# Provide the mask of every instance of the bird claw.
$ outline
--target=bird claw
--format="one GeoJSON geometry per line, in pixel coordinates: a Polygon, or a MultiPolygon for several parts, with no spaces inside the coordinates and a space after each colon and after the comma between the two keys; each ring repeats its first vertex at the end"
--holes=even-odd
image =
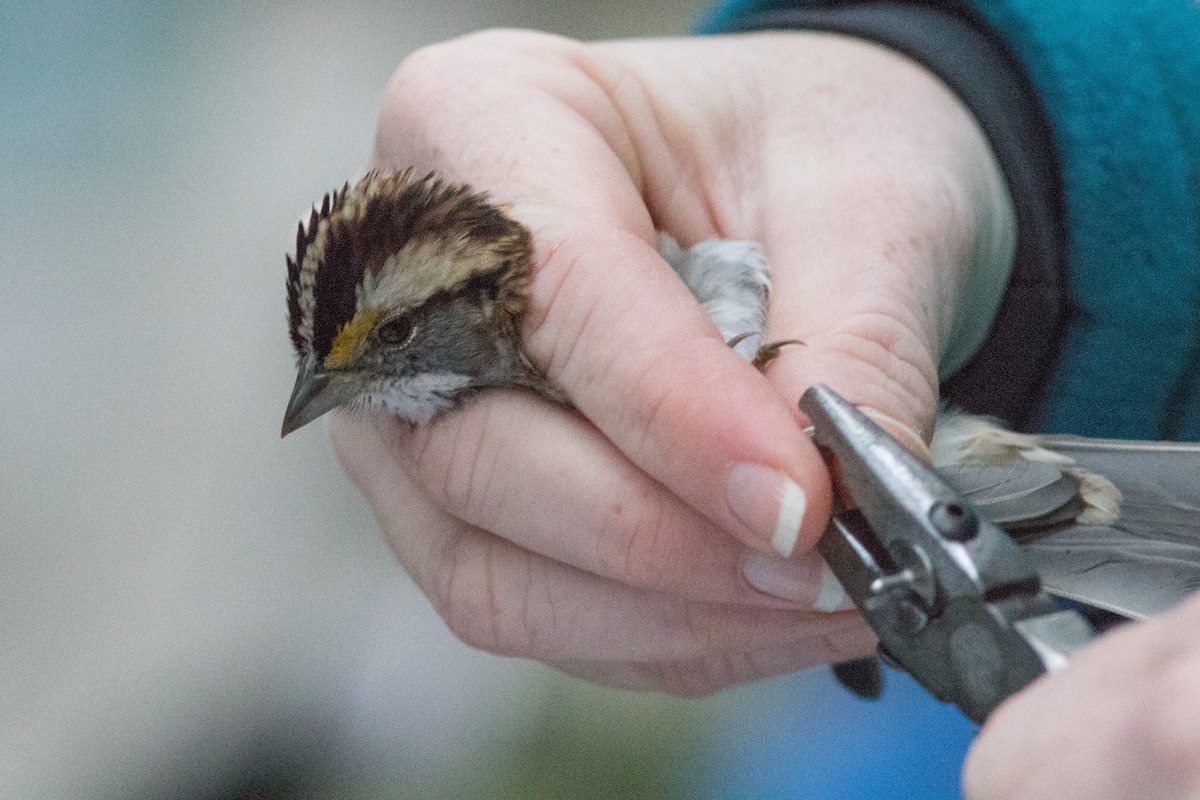
{"type": "MultiPolygon", "coordinates": [[[[770,342],[765,344],[758,348],[751,362],[754,367],[760,371],[771,361],[778,357],[782,348],[787,345],[806,345],[804,341],[793,339],[770,342]]],[[[749,337],[757,334],[754,332],[746,332],[733,337],[726,342],[729,347],[733,348],[749,337]]]]}
{"type": "Polygon", "coordinates": [[[805,345],[804,341],[793,339],[787,339],[766,343],[759,347],[751,363],[757,369],[761,371],[767,364],[779,356],[782,348],[788,345],[805,345]]]}
{"type": "Polygon", "coordinates": [[[727,341],[727,345],[732,349],[734,348],[743,341],[752,336],[757,334],[754,333],[756,332],[748,331],[737,335],[727,341]]]}

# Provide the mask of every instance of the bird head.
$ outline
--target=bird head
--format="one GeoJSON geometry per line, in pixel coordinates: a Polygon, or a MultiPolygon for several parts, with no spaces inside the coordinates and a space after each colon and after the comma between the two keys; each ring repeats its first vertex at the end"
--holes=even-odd
{"type": "Polygon", "coordinates": [[[288,256],[288,300],[290,335],[298,357],[298,375],[281,430],[284,436],[336,407],[383,408],[415,424],[458,405],[472,393],[488,387],[523,385],[540,388],[545,382],[520,351],[517,324],[525,308],[532,264],[529,232],[485,197],[464,185],[445,182],[432,174],[416,179],[410,170],[397,173],[372,172],[355,184],[326,195],[322,203],[298,229],[294,255],[288,256]]]}

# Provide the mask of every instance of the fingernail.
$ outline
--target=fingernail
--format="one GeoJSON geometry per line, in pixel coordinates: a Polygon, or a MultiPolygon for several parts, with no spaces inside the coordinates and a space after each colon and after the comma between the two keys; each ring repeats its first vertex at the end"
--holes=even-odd
{"type": "Polygon", "coordinates": [[[854,605],[826,563],[815,553],[806,554],[794,559],[785,559],[756,551],[748,550],[742,561],[742,575],[746,582],[755,589],[766,594],[786,600],[800,603],[822,612],[833,612],[853,609],[854,605]],[[814,601],[814,588],[817,596],[814,601]]]}
{"type": "Polygon", "coordinates": [[[853,602],[845,591],[843,586],[826,563],[822,561],[820,573],[820,585],[817,599],[812,607],[816,610],[827,612],[850,610],[856,607],[853,602]]]}
{"type": "Polygon", "coordinates": [[[811,564],[805,562],[781,558],[749,549],[742,561],[742,574],[747,583],[758,591],[786,600],[804,603],[811,601],[813,569],[811,564]]]}
{"type": "Polygon", "coordinates": [[[795,548],[806,506],[806,495],[799,485],[777,471],[756,464],[738,464],[731,469],[727,481],[727,498],[734,515],[752,531],[769,540],[773,549],[783,557],[790,556],[795,548]]]}

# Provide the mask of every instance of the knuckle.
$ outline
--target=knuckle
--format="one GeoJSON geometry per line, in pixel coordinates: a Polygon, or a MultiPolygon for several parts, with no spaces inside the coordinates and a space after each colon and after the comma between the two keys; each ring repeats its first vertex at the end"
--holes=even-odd
{"type": "Polygon", "coordinates": [[[668,692],[681,698],[698,700],[708,698],[726,688],[731,684],[715,681],[711,682],[703,676],[696,676],[696,670],[687,670],[668,692]]]}
{"type": "Polygon", "coordinates": [[[657,371],[655,361],[651,362],[634,381],[631,388],[632,406],[637,429],[641,431],[643,440],[650,439],[654,430],[665,425],[667,421],[678,417],[676,406],[689,395],[679,391],[678,387],[671,386],[656,378],[657,371]]]}
{"type": "Polygon", "coordinates": [[[423,430],[418,431],[407,454],[411,461],[414,476],[435,503],[448,512],[466,519],[477,519],[486,514],[492,499],[504,490],[497,480],[499,470],[496,461],[498,455],[491,446],[486,410],[477,403],[471,407],[462,409],[451,418],[435,420],[423,430]]]}
{"type": "Polygon", "coordinates": [[[669,662],[652,666],[654,673],[650,682],[662,691],[675,696],[690,699],[702,699],[710,696],[735,683],[730,677],[730,671],[725,658],[713,658],[684,662],[669,662]]]}
{"type": "Polygon", "coordinates": [[[395,70],[385,90],[380,112],[379,128],[381,132],[388,129],[390,125],[406,119],[414,110],[421,111],[431,106],[436,107],[439,98],[444,98],[446,92],[454,90],[453,77],[462,66],[461,62],[456,65],[456,57],[467,56],[467,52],[459,54],[460,46],[454,41],[427,46],[415,51],[403,60],[395,70]]]}
{"type": "Polygon", "coordinates": [[[394,102],[412,98],[412,94],[432,89],[442,91],[455,85],[454,77],[466,72],[483,72],[483,68],[496,59],[497,54],[516,52],[531,38],[538,38],[538,34],[495,29],[475,32],[456,38],[419,48],[407,56],[396,69],[387,88],[387,102],[394,102]]]}
{"type": "Polygon", "coordinates": [[[925,422],[936,402],[937,382],[935,367],[928,356],[929,348],[915,326],[887,313],[875,311],[862,311],[846,317],[823,346],[836,361],[839,368],[858,390],[855,401],[898,418],[925,422]]]}
{"type": "Polygon", "coordinates": [[[933,379],[931,368],[923,362],[928,361],[928,349],[923,336],[912,323],[899,319],[895,315],[879,311],[864,311],[847,318],[845,322],[845,333],[834,344],[876,373],[876,378],[885,380],[892,389],[903,391],[906,396],[925,389],[933,379]]]}
{"type": "Polygon", "coordinates": [[[481,438],[464,434],[457,430],[453,442],[446,454],[444,469],[440,470],[442,477],[441,494],[448,507],[463,510],[473,509],[481,502],[492,473],[491,462],[483,453],[484,442],[481,438]]]}
{"type": "Polygon", "coordinates": [[[773,654],[756,653],[752,651],[721,654],[683,662],[670,662],[655,666],[657,673],[651,682],[661,690],[677,696],[693,699],[701,699],[745,682],[789,671],[792,661],[785,668],[773,654]]]}
{"type": "Polygon", "coordinates": [[[864,624],[850,631],[823,635],[822,640],[827,652],[835,662],[855,659],[875,654],[878,640],[874,632],[864,624]]]}
{"type": "Polygon", "coordinates": [[[479,91],[482,85],[501,81],[509,87],[537,73],[537,65],[582,45],[558,36],[538,32],[507,29],[492,29],[472,33],[453,39],[423,47],[408,55],[396,68],[386,88],[381,109],[379,130],[381,134],[394,124],[444,111],[454,113],[455,108],[465,109],[467,113],[477,110],[481,102],[488,102],[492,93],[479,91]]]}
{"type": "Polygon", "coordinates": [[[634,585],[649,585],[667,587],[673,574],[672,561],[678,559],[674,548],[666,540],[667,512],[656,497],[635,497],[630,500],[632,505],[644,507],[636,519],[626,522],[624,514],[613,514],[608,517],[598,535],[598,541],[612,543],[600,553],[601,563],[607,574],[623,576],[624,580],[634,585]]]}
{"type": "MultiPolygon", "coordinates": [[[[565,297],[589,297],[589,293],[572,291],[573,286],[583,282],[587,249],[565,234],[560,240],[545,242],[545,256],[539,265],[531,303],[522,320],[523,337],[539,367],[552,376],[569,374],[579,361],[577,345],[588,326],[594,306],[580,308],[577,303],[563,303],[565,297]]],[[[574,376],[576,382],[588,376],[574,376]]]]}
{"type": "Polygon", "coordinates": [[[528,655],[535,647],[526,606],[520,602],[514,604],[509,601],[515,593],[512,586],[514,573],[501,563],[494,542],[474,537],[461,537],[447,548],[431,593],[431,601],[453,635],[469,646],[500,655],[528,655]]]}
{"type": "Polygon", "coordinates": [[[453,634],[467,645],[485,650],[493,649],[499,624],[494,592],[491,560],[477,542],[467,537],[459,537],[446,546],[437,570],[430,594],[432,604],[453,634]]]}
{"type": "Polygon", "coordinates": [[[727,646],[725,625],[718,615],[712,613],[712,607],[705,604],[686,602],[680,606],[679,622],[683,635],[692,642],[695,650],[707,656],[721,652],[727,646]]]}
{"type": "Polygon", "coordinates": [[[741,588],[740,579],[728,580],[742,550],[706,520],[664,496],[658,487],[643,487],[642,491],[612,507],[612,513],[605,515],[596,533],[598,572],[625,584],[686,597],[696,601],[725,602],[741,588]]]}
{"type": "Polygon", "coordinates": [[[522,321],[523,340],[538,365],[554,378],[583,390],[611,378],[615,368],[625,364],[629,354],[614,344],[618,340],[628,343],[634,328],[641,328],[645,322],[626,316],[612,300],[631,291],[631,284],[624,278],[608,276],[597,259],[597,253],[608,253],[615,260],[634,264],[647,255],[648,242],[634,231],[639,223],[608,210],[596,210],[606,218],[595,217],[587,226],[572,224],[542,230],[538,236],[536,277],[531,290],[531,302],[522,321]]]}

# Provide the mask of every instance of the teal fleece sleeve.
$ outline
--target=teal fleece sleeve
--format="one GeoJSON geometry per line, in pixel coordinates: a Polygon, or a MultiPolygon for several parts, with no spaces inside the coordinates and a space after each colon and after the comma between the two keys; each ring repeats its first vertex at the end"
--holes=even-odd
{"type": "MultiPolygon", "coordinates": [[[[990,28],[1008,45],[1036,88],[1050,121],[1062,171],[1070,307],[1067,327],[1053,372],[1039,426],[1045,430],[1140,438],[1200,438],[1200,220],[1200,4],[1184,0],[943,0],[911,4],[938,7],[990,28]]],[[[754,16],[779,7],[826,8],[865,4],[830,0],[736,0],[716,9],[701,27],[710,32],[753,27],[754,16]]]]}

